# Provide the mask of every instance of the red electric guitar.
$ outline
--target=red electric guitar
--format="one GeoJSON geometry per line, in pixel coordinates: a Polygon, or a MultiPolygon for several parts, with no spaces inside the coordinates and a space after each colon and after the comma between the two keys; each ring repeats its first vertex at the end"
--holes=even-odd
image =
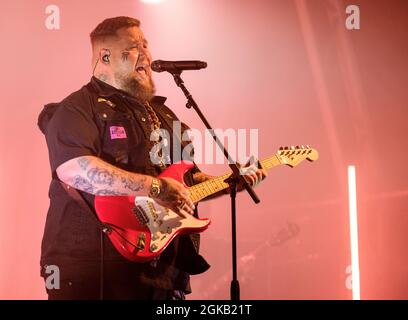
{"type": "MultiPolygon", "coordinates": [[[[95,196],[95,208],[99,219],[111,229],[108,233],[109,238],[119,253],[129,260],[135,262],[143,262],[151,260],[160,255],[167,246],[178,234],[189,233],[196,233],[204,231],[210,223],[210,219],[199,219],[189,215],[186,219],[181,217],[171,210],[156,203],[153,199],[148,197],[120,196],[95,196]]],[[[231,173],[226,174],[195,185],[191,187],[186,186],[183,179],[185,173],[194,167],[191,162],[182,161],[174,164],[167,168],[160,176],[172,178],[182,183],[188,189],[191,200],[195,203],[230,186],[225,181],[231,173]]],[[[280,148],[277,154],[259,162],[264,169],[269,169],[279,165],[286,165],[294,167],[304,160],[314,161],[318,159],[318,152],[308,146],[280,148]]]]}

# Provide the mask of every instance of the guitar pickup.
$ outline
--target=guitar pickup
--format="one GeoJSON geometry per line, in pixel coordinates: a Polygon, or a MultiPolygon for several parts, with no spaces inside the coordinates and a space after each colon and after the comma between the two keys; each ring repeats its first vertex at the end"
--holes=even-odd
{"type": "Polygon", "coordinates": [[[133,212],[140,223],[142,225],[146,225],[149,221],[149,219],[142,207],[141,207],[137,205],[136,206],[132,208],[132,212],[133,212]]]}

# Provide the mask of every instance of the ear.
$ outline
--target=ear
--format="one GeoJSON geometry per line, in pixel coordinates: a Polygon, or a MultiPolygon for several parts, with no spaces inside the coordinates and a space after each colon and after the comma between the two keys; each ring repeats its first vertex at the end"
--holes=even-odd
{"type": "Polygon", "coordinates": [[[110,60],[110,57],[111,53],[109,49],[103,48],[99,51],[99,57],[100,61],[101,61],[106,64],[109,64],[110,60]]]}

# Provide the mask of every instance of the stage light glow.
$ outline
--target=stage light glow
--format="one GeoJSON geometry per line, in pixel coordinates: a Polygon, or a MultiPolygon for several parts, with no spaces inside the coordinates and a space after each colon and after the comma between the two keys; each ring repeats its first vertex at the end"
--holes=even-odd
{"type": "Polygon", "coordinates": [[[359,262],[358,239],[358,223],[357,208],[356,185],[356,181],[355,166],[348,166],[348,189],[349,207],[350,229],[350,246],[351,250],[352,280],[352,294],[353,300],[360,300],[360,277],[359,262]]]}

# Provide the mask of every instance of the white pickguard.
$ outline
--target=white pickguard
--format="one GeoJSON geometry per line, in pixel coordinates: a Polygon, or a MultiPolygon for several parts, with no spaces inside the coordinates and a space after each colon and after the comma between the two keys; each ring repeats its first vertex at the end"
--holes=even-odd
{"type": "Polygon", "coordinates": [[[146,224],[150,231],[151,235],[150,251],[154,252],[159,250],[164,246],[177,230],[187,228],[200,229],[204,228],[209,224],[209,220],[200,220],[190,215],[185,218],[181,217],[171,210],[156,203],[152,198],[146,197],[135,197],[135,205],[144,212],[149,221],[146,224]]]}

